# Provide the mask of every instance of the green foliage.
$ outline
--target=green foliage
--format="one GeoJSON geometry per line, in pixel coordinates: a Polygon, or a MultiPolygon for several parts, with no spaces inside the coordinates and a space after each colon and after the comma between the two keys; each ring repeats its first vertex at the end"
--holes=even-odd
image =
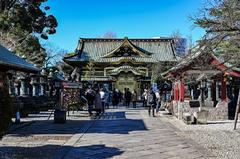
{"type": "Polygon", "coordinates": [[[205,48],[209,51],[212,51],[223,58],[228,62],[238,65],[240,64],[240,41],[239,43],[240,35],[240,0],[210,0],[208,5],[201,9],[198,15],[192,18],[193,22],[198,26],[206,30],[206,33],[204,37],[200,42],[201,45],[206,46],[205,48]]]}
{"type": "Polygon", "coordinates": [[[25,55],[27,58],[27,60],[40,66],[42,66],[46,55],[45,50],[41,46],[38,38],[47,39],[49,35],[56,33],[56,28],[58,24],[57,21],[53,15],[47,15],[46,11],[51,8],[48,6],[42,7],[47,0],[26,0],[22,1],[10,0],[1,0],[0,3],[0,43],[6,47],[17,53],[19,55],[25,55]]]}
{"type": "MultiPolygon", "coordinates": [[[[90,60],[87,65],[86,67],[88,71],[86,72],[85,77],[90,78],[90,81],[91,79],[94,75],[95,71],[94,64],[93,60],[90,60]]],[[[91,80],[90,82],[92,82],[91,80]]]]}
{"type": "Polygon", "coordinates": [[[163,79],[161,78],[163,78],[161,74],[169,69],[177,63],[169,62],[159,62],[155,64],[152,66],[152,78],[151,82],[153,83],[157,83],[163,79]]]}
{"type": "Polygon", "coordinates": [[[12,110],[12,102],[8,92],[8,87],[7,83],[6,74],[0,72],[0,84],[3,84],[0,87],[0,119],[0,137],[4,134],[5,134],[8,129],[11,122],[12,110]]]}

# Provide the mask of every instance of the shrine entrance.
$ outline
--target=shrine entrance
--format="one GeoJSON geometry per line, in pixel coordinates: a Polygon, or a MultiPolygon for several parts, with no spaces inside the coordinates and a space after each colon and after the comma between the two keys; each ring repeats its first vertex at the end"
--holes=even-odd
{"type": "Polygon", "coordinates": [[[124,88],[130,88],[128,89],[132,92],[135,88],[136,91],[138,88],[138,84],[136,80],[136,78],[134,74],[130,72],[124,73],[126,72],[121,72],[117,78],[116,84],[116,88],[120,90],[122,92],[124,92],[124,88]]]}

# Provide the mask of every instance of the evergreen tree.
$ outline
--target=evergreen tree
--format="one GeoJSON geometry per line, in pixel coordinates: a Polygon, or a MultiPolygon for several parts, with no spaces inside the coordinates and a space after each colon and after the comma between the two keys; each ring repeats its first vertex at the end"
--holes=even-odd
{"type": "Polygon", "coordinates": [[[49,35],[56,33],[57,22],[56,18],[52,15],[47,15],[46,11],[51,8],[48,6],[43,6],[47,0],[0,0],[0,43],[7,48],[21,56],[25,56],[29,62],[42,66],[44,62],[46,56],[45,49],[42,48],[39,39],[48,39],[49,35]]]}
{"type": "Polygon", "coordinates": [[[228,62],[233,63],[231,64],[239,65],[240,61],[240,4],[240,0],[210,0],[195,16],[191,17],[194,23],[201,28],[205,29],[206,33],[204,37],[200,42],[200,45],[205,46],[208,51],[212,51],[223,58],[228,62]]]}

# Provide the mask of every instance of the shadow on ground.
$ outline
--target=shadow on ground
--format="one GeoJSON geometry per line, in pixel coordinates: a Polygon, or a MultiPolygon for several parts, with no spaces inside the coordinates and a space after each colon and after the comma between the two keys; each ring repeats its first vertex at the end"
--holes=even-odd
{"type": "Polygon", "coordinates": [[[14,147],[0,147],[0,158],[3,159],[41,159],[46,158],[51,159],[70,158],[74,158],[79,159],[77,158],[86,159],[84,158],[105,159],[110,158],[115,156],[120,155],[124,152],[119,149],[114,147],[106,147],[106,146],[102,144],[100,145],[94,145],[77,147],[65,146],[54,145],[50,145],[31,147],[22,147],[18,146],[14,147]]]}
{"type": "Polygon", "coordinates": [[[37,121],[29,125],[16,130],[10,133],[9,134],[9,135],[14,136],[20,136],[37,135],[58,134],[67,134],[88,133],[100,133],[121,134],[127,134],[132,131],[146,131],[147,129],[142,119],[127,119],[124,111],[120,111],[122,112],[110,112],[96,119],[90,120],[81,120],[81,118],[72,120],[66,120],[68,121],[64,124],[54,124],[52,120],[45,120],[37,121]],[[86,132],[86,127],[88,127],[88,128],[86,132]]]}

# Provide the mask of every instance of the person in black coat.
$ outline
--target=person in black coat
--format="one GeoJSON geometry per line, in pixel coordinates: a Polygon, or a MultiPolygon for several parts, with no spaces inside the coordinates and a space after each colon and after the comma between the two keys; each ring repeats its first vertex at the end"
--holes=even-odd
{"type": "Polygon", "coordinates": [[[152,109],[152,113],[153,117],[155,117],[155,113],[156,103],[156,96],[153,90],[150,90],[147,96],[147,100],[148,112],[149,116],[151,115],[151,111],[152,109]]]}
{"type": "Polygon", "coordinates": [[[92,89],[88,89],[86,92],[85,96],[87,100],[88,104],[88,111],[90,116],[92,116],[93,115],[92,111],[93,111],[94,102],[95,98],[95,93],[92,89]]]}
{"type": "Polygon", "coordinates": [[[132,94],[129,89],[130,88],[127,88],[125,94],[126,107],[129,107],[131,101],[132,95],[132,94]]]}
{"type": "Polygon", "coordinates": [[[112,97],[112,100],[113,108],[117,107],[119,103],[119,91],[116,89],[114,89],[112,97]]]}

